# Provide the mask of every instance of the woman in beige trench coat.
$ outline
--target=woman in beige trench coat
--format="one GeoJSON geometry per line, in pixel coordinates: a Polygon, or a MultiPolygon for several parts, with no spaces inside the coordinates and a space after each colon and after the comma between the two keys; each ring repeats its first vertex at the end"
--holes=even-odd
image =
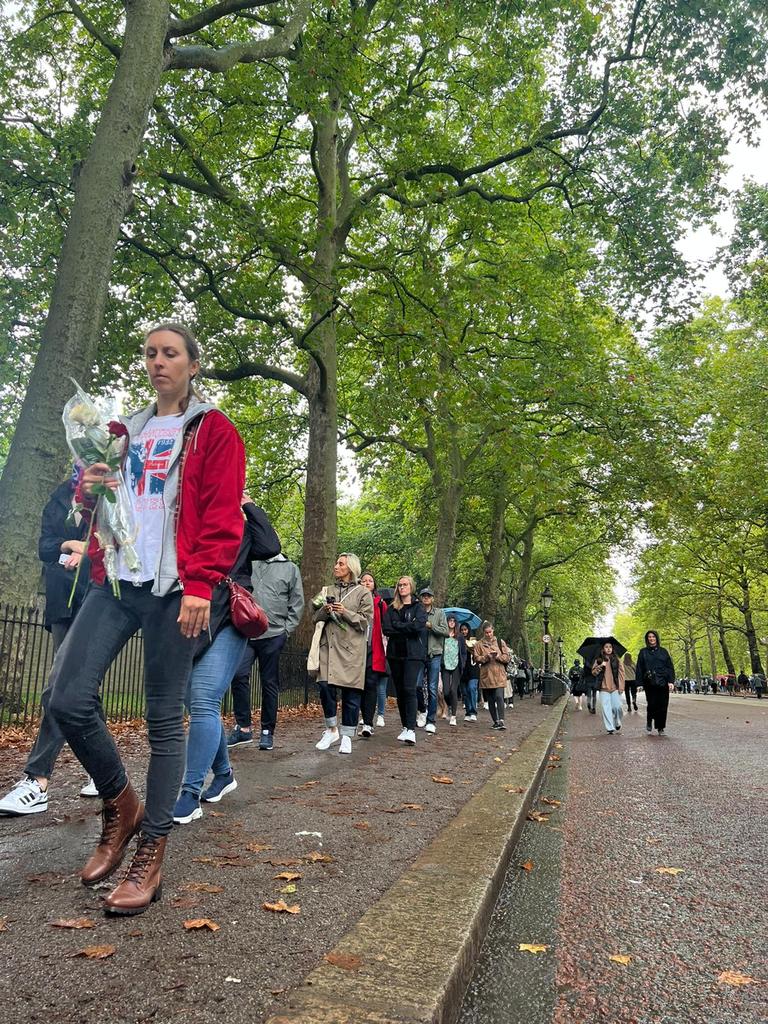
{"type": "Polygon", "coordinates": [[[359,583],[361,568],[359,559],[352,552],[338,555],[333,571],[335,581],[333,585],[322,589],[322,601],[314,615],[315,624],[324,623],[319,642],[319,663],[318,682],[325,719],[325,731],[316,746],[318,750],[327,750],[340,740],[339,754],[350,754],[358,721],[364,687],[367,650],[367,636],[373,617],[373,599],[370,591],[359,583]],[[339,735],[337,720],[337,708],[339,696],[342,704],[342,722],[339,735]]]}

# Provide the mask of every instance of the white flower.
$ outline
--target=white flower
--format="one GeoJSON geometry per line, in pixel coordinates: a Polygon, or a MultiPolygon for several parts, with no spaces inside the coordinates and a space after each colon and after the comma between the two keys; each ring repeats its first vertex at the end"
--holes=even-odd
{"type": "Polygon", "coordinates": [[[70,410],[69,415],[69,419],[82,425],[88,427],[95,426],[100,423],[100,417],[98,411],[92,406],[86,403],[82,402],[73,406],[70,410]]]}

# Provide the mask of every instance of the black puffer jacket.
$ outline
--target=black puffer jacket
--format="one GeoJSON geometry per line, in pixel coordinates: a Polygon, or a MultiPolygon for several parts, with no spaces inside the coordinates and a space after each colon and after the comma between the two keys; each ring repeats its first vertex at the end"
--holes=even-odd
{"type": "Polygon", "coordinates": [[[72,507],[74,488],[69,481],[58,486],[52,494],[43,511],[38,548],[39,557],[44,564],[46,599],[44,627],[49,630],[52,623],[68,620],[74,616],[83,601],[89,585],[89,562],[87,555],[83,557],[71,606],[68,606],[76,571],[65,569],[58,561],[62,554],[61,545],[64,541],[84,541],[87,534],[87,522],[82,518],[79,524],[67,521],[72,507]]]}
{"type": "Polygon", "coordinates": [[[427,662],[427,613],[420,600],[397,609],[392,604],[388,608],[382,624],[383,634],[388,637],[387,660],[403,660],[427,662]]]}

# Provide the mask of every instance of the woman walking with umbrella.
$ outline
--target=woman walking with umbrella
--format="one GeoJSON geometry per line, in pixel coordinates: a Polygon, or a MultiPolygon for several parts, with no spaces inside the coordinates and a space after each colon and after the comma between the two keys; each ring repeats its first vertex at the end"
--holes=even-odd
{"type": "Polygon", "coordinates": [[[623,693],[625,684],[624,675],[624,667],[614,650],[614,646],[609,640],[602,644],[600,652],[593,664],[591,671],[598,683],[600,690],[600,704],[604,725],[609,735],[621,730],[622,719],[623,715],[621,697],[623,693]]]}
{"type": "Polygon", "coordinates": [[[669,701],[669,695],[674,686],[675,672],[671,658],[667,650],[660,646],[658,633],[650,629],[645,635],[645,648],[638,653],[636,669],[636,677],[642,684],[645,690],[647,702],[647,720],[646,731],[651,734],[655,724],[659,735],[664,735],[669,701]]]}

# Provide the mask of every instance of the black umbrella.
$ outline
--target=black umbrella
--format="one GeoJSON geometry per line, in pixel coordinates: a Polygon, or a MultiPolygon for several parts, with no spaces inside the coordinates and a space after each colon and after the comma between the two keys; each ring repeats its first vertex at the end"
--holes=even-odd
{"type": "Polygon", "coordinates": [[[592,661],[600,652],[603,644],[610,643],[613,645],[614,653],[619,657],[623,656],[627,649],[614,636],[607,636],[603,637],[586,637],[576,652],[583,656],[586,661],[592,661]]]}

